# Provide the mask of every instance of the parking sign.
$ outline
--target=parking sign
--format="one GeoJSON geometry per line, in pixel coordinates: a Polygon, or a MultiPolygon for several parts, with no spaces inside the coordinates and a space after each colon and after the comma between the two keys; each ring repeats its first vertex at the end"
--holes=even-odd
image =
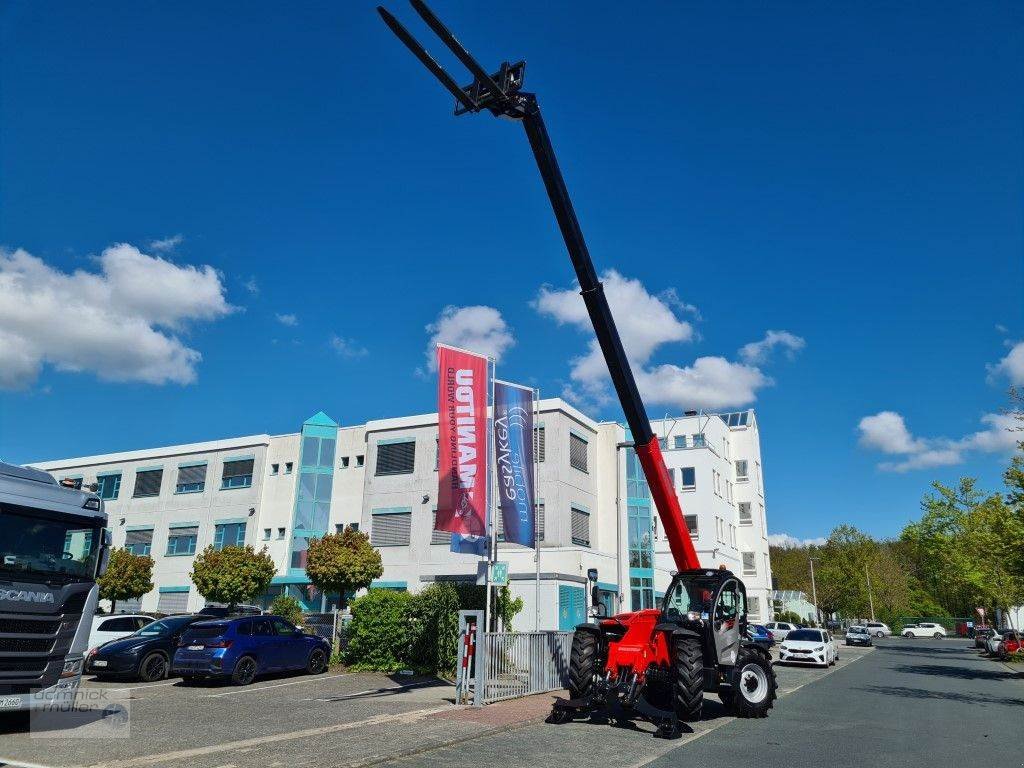
{"type": "Polygon", "coordinates": [[[509,579],[508,562],[500,561],[492,562],[491,575],[491,582],[493,586],[507,586],[509,579]]]}

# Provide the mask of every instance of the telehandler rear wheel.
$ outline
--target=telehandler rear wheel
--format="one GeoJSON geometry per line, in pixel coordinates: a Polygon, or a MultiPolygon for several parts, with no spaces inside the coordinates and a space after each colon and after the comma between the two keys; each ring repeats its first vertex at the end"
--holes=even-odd
{"type": "Polygon", "coordinates": [[[671,645],[673,666],[672,675],[672,696],[674,709],[678,719],[682,721],[697,721],[701,718],[703,702],[703,664],[701,643],[698,638],[684,635],[673,636],[671,645]]]}
{"type": "Polygon", "coordinates": [[[768,710],[772,708],[776,697],[777,683],[774,671],[769,661],[760,653],[743,649],[739,655],[731,675],[731,688],[730,695],[720,697],[733,715],[739,718],[760,718],[767,717],[768,710]]]}
{"type": "Polygon", "coordinates": [[[569,693],[571,699],[587,698],[593,690],[594,680],[598,658],[598,638],[591,632],[577,630],[574,634],[571,651],[569,677],[569,693]]]}

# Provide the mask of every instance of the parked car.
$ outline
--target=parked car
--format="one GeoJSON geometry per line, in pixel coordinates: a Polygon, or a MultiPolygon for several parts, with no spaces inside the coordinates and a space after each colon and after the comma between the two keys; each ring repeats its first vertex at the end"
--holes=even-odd
{"type": "Polygon", "coordinates": [[[172,672],[187,681],[200,677],[230,679],[235,685],[248,685],[259,675],[272,672],[302,670],[310,674],[320,674],[328,668],[331,649],[328,640],[306,633],[281,617],[270,615],[201,621],[190,626],[179,642],[172,664],[172,672]]]}
{"type": "Polygon", "coordinates": [[[214,603],[209,603],[199,610],[199,613],[209,618],[223,618],[248,615],[261,615],[265,612],[258,606],[246,604],[236,604],[233,609],[224,604],[214,603]]]}
{"type": "Polygon", "coordinates": [[[767,629],[764,625],[753,624],[748,626],[747,631],[748,638],[753,642],[768,650],[770,655],[770,649],[774,646],[775,642],[774,637],[771,631],[767,629]]]}
{"type": "Polygon", "coordinates": [[[772,634],[776,641],[780,641],[785,640],[789,632],[799,629],[796,624],[785,622],[774,622],[769,622],[764,625],[772,634]]]}
{"type": "Polygon", "coordinates": [[[118,639],[133,634],[155,620],[151,617],[139,614],[126,614],[122,615],[96,615],[93,620],[88,642],[88,649],[93,649],[109,641],[118,639]]]}
{"type": "Polygon", "coordinates": [[[817,629],[797,629],[788,633],[779,650],[779,662],[790,663],[806,663],[826,667],[835,663],[839,658],[838,649],[833,639],[827,630],[817,629]]]}
{"type": "Polygon", "coordinates": [[[845,635],[845,645],[850,646],[855,645],[872,646],[872,637],[867,626],[850,626],[845,635]]]}
{"type": "Polygon", "coordinates": [[[1004,659],[1021,650],[1024,639],[1020,633],[1014,630],[1006,630],[1003,634],[998,647],[998,656],[1004,659]]]}
{"type": "Polygon", "coordinates": [[[865,625],[870,634],[877,638],[891,636],[892,632],[891,628],[882,622],[867,622],[865,625]]]}
{"type": "Polygon", "coordinates": [[[940,624],[926,622],[904,625],[903,629],[901,633],[904,638],[914,638],[931,637],[937,639],[946,637],[946,630],[940,624]]]}
{"type": "Polygon", "coordinates": [[[133,634],[106,643],[89,651],[85,661],[85,672],[100,678],[112,677],[138,679],[149,682],[166,677],[179,639],[188,626],[206,617],[189,614],[170,616],[151,622],[133,634]]]}
{"type": "Polygon", "coordinates": [[[992,636],[995,632],[994,628],[989,626],[981,626],[974,629],[974,644],[976,648],[985,649],[988,638],[992,636]]]}
{"type": "Polygon", "coordinates": [[[992,634],[985,640],[985,653],[993,656],[998,655],[1000,643],[1001,643],[1006,630],[994,630],[992,634]]]}

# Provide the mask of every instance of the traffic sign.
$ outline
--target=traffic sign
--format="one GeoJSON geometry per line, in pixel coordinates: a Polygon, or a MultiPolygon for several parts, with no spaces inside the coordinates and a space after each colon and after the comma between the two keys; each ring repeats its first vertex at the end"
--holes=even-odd
{"type": "Polygon", "coordinates": [[[491,584],[494,586],[507,586],[509,581],[509,566],[508,562],[502,561],[494,561],[491,566],[491,584]]]}

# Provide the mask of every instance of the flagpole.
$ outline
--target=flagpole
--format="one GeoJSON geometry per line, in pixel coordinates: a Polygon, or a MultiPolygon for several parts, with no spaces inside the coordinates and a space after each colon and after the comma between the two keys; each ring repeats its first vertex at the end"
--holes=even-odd
{"type": "Polygon", "coordinates": [[[494,560],[496,541],[493,508],[493,477],[492,467],[494,463],[494,437],[493,433],[494,411],[494,385],[495,363],[493,358],[488,357],[489,387],[489,407],[487,423],[487,447],[488,455],[485,464],[487,468],[487,530],[488,545],[486,554],[485,583],[486,596],[485,607],[485,632],[491,632],[492,597],[491,572],[491,564],[494,560]]]}
{"type": "Polygon", "coordinates": [[[531,501],[533,505],[534,521],[535,577],[535,631],[540,631],[540,557],[538,485],[539,467],[539,448],[540,394],[539,388],[533,388],[534,419],[532,433],[530,438],[533,442],[533,497],[531,501]]]}

